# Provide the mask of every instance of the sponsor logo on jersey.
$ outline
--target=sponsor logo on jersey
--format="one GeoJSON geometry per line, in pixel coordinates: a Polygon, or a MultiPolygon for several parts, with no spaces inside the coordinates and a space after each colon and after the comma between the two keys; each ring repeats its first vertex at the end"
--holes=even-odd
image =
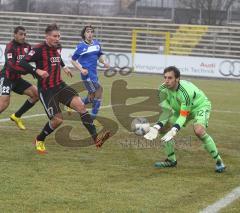
{"type": "Polygon", "coordinates": [[[28,48],[24,48],[24,51],[27,55],[28,51],[28,48]]]}
{"type": "Polygon", "coordinates": [[[98,45],[92,45],[94,46],[89,46],[86,50],[85,47],[80,55],[83,55],[88,53],[97,52],[100,50],[100,46],[98,45]]]}
{"type": "Polygon", "coordinates": [[[32,49],[28,54],[28,55],[33,56],[35,53],[34,49],[33,51],[32,49]]]}
{"type": "Polygon", "coordinates": [[[60,57],[51,57],[50,59],[51,63],[55,63],[60,62],[60,57]]]}
{"type": "Polygon", "coordinates": [[[92,52],[100,50],[99,49],[99,45],[96,45],[92,46],[88,47],[87,53],[88,52],[92,52]]]}
{"type": "Polygon", "coordinates": [[[8,53],[7,56],[8,59],[11,59],[12,57],[12,53],[8,53]]]}

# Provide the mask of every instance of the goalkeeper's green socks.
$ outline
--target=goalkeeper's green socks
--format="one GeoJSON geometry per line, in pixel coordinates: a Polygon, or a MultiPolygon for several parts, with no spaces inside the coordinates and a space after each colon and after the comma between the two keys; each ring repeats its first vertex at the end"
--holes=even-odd
{"type": "Polygon", "coordinates": [[[164,149],[168,159],[172,161],[176,161],[176,156],[174,150],[174,144],[175,144],[174,140],[170,140],[170,141],[164,143],[164,149]]]}
{"type": "Polygon", "coordinates": [[[215,143],[211,137],[212,136],[210,136],[206,133],[199,139],[203,142],[205,150],[207,150],[209,154],[213,157],[213,159],[217,161],[219,160],[223,161],[222,160],[219,154],[216,146],[215,143]]]}

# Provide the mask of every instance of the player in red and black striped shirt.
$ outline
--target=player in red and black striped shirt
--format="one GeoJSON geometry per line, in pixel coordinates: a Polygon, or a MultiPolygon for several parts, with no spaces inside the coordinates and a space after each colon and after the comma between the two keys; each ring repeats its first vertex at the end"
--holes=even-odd
{"type": "Polygon", "coordinates": [[[25,27],[19,26],[14,29],[14,39],[6,45],[5,54],[5,63],[3,68],[0,73],[0,113],[4,111],[8,106],[10,102],[10,96],[11,90],[18,94],[24,94],[30,97],[29,98],[18,111],[10,116],[11,120],[15,121],[18,127],[23,130],[26,129],[22,122],[21,117],[24,113],[30,109],[38,100],[38,95],[36,86],[33,85],[21,78],[21,74],[26,74],[25,70],[19,65],[20,60],[30,51],[31,47],[28,43],[25,42],[26,34],[25,27]]]}
{"type": "Polygon", "coordinates": [[[34,75],[38,78],[38,90],[40,99],[48,116],[51,121],[47,122],[41,133],[37,136],[35,142],[37,151],[40,153],[45,153],[46,149],[44,143],[45,138],[51,133],[62,123],[63,119],[61,111],[59,104],[61,103],[79,112],[83,123],[86,128],[91,135],[97,147],[101,147],[104,142],[108,139],[110,135],[109,132],[105,132],[100,138],[97,133],[91,117],[77,93],[74,89],[65,84],[61,77],[61,67],[68,76],[72,77],[71,71],[67,68],[62,60],[61,56],[60,37],[60,32],[58,27],[56,24],[48,25],[45,31],[46,35],[46,40],[42,43],[37,45],[21,60],[20,65],[28,72],[34,75]],[[36,68],[29,64],[31,62],[35,62],[36,68]]]}

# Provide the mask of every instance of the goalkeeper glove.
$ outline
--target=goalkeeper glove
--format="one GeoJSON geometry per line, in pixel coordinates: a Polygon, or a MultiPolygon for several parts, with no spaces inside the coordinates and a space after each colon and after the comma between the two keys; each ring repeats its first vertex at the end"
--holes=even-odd
{"type": "Polygon", "coordinates": [[[176,127],[172,127],[172,129],[165,134],[161,139],[162,142],[167,142],[173,139],[173,137],[177,134],[178,130],[176,127]]]}
{"type": "Polygon", "coordinates": [[[144,138],[148,140],[152,140],[156,139],[158,135],[158,131],[160,130],[161,126],[157,124],[152,127],[150,127],[150,129],[148,133],[144,135],[144,138]]]}

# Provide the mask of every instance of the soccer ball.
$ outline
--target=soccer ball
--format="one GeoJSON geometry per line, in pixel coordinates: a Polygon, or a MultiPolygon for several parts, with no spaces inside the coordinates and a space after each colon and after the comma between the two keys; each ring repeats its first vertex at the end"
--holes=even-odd
{"type": "Polygon", "coordinates": [[[135,118],[132,122],[131,127],[132,131],[137,135],[140,136],[142,136],[149,132],[150,129],[150,125],[146,118],[135,118]]]}

